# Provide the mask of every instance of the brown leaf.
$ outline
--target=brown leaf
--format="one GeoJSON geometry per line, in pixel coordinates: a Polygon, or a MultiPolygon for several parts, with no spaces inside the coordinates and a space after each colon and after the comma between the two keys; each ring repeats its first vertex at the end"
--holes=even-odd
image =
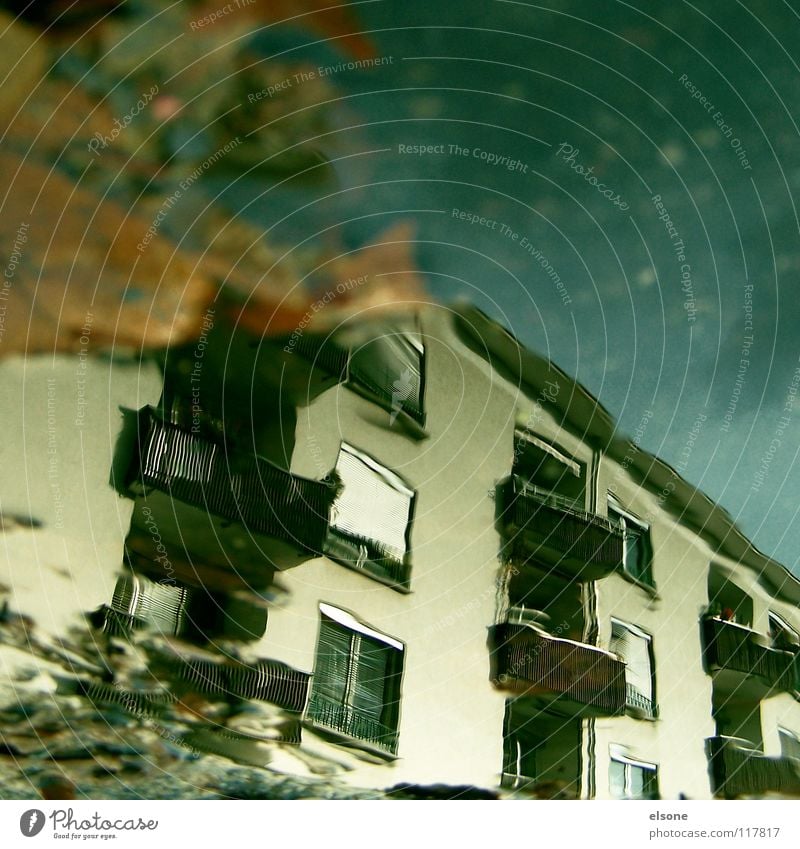
{"type": "Polygon", "coordinates": [[[0,10],[0,125],[10,119],[38,84],[44,73],[47,55],[42,39],[35,30],[14,20],[8,13],[0,10]]]}
{"type": "MultiPolygon", "coordinates": [[[[242,0],[242,8],[233,7],[232,11],[213,19],[208,26],[225,26],[247,17],[260,25],[284,23],[297,28],[310,30],[330,40],[330,46],[342,52],[347,52],[359,59],[368,59],[375,56],[375,49],[370,39],[360,31],[356,16],[345,0],[255,0],[249,3],[242,0]]],[[[203,0],[192,14],[195,22],[220,11],[220,0],[203,0]]]]}
{"type": "Polygon", "coordinates": [[[0,214],[0,244],[6,246],[6,272],[0,286],[0,354],[89,348],[112,343],[138,348],[160,347],[193,339],[199,332],[204,312],[216,294],[216,286],[191,257],[173,249],[171,244],[156,234],[143,250],[137,249],[152,222],[130,214],[112,202],[103,202],[62,175],[9,153],[0,154],[0,184],[8,188],[0,214]]]}

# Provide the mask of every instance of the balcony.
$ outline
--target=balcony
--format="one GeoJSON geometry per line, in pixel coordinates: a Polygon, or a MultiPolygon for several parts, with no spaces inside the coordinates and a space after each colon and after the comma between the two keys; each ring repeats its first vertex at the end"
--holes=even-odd
{"type": "Polygon", "coordinates": [[[494,673],[497,686],[506,691],[519,695],[539,698],[550,703],[557,702],[570,715],[611,716],[624,714],[627,700],[625,672],[625,664],[614,655],[599,648],[550,635],[531,625],[506,624],[493,626],[494,673]]]}
{"type": "Polygon", "coordinates": [[[607,519],[581,511],[575,503],[530,486],[517,476],[512,476],[500,489],[501,520],[504,534],[509,543],[509,552],[515,563],[522,564],[532,559],[551,567],[573,580],[588,581],[599,579],[622,567],[623,561],[623,532],[607,519]]]}
{"type": "Polygon", "coordinates": [[[746,796],[760,797],[769,794],[800,796],[800,762],[790,757],[770,757],[755,749],[749,741],[730,737],[715,737],[707,739],[706,744],[714,795],[726,798],[736,798],[746,796]]]}
{"type": "Polygon", "coordinates": [[[246,700],[250,699],[270,702],[288,711],[300,713],[306,704],[311,675],[272,660],[261,660],[252,665],[234,662],[220,663],[215,661],[194,659],[179,663],[176,670],[178,677],[205,693],[216,696],[246,700]]]}
{"type": "Polygon", "coordinates": [[[321,554],[328,524],[329,509],[334,493],[333,488],[326,483],[301,478],[281,469],[261,457],[229,451],[217,434],[193,432],[200,429],[182,427],[162,419],[154,409],[146,407],[139,414],[139,448],[129,473],[129,481],[134,488],[159,490],[179,501],[195,506],[223,519],[242,523],[248,530],[279,539],[316,554],[321,554]]]}
{"type": "Polygon", "coordinates": [[[762,694],[780,691],[793,692],[797,686],[797,670],[800,666],[794,653],[775,649],[761,644],[757,633],[746,627],[732,622],[710,617],[703,620],[702,627],[707,671],[733,673],[736,677],[731,684],[738,689],[743,675],[759,685],[762,694]]]}

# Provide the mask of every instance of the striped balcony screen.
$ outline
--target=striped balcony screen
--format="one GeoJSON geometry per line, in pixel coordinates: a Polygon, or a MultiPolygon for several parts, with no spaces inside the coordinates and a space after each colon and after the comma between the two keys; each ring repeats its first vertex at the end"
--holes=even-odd
{"type": "Polygon", "coordinates": [[[145,408],[140,419],[139,457],[131,476],[147,486],[164,491],[181,501],[206,509],[210,513],[232,521],[239,521],[252,530],[279,538],[316,553],[321,553],[328,521],[328,514],[333,492],[328,484],[298,477],[275,466],[263,458],[228,452],[223,444],[181,428],[160,418],[152,408],[145,408]]]}

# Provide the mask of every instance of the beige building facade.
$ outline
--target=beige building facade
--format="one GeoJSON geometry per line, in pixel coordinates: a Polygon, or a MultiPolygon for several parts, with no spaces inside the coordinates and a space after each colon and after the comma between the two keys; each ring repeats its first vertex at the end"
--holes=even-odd
{"type": "Polygon", "coordinates": [[[800,792],[800,581],[752,547],[723,511],[661,462],[618,435],[609,416],[581,386],[519,343],[477,309],[428,305],[390,326],[364,320],[326,340],[295,335],[279,343],[255,343],[222,326],[212,333],[200,359],[191,351],[167,361],[160,406],[149,389],[138,417],[138,441],[129,427],[117,429],[115,456],[130,456],[119,497],[133,517],[124,550],[133,569],[108,601],[106,627],[157,627],[192,632],[191,593],[210,592],[218,611],[213,628],[243,641],[263,666],[244,691],[290,710],[297,723],[268,766],[312,775],[330,761],[353,786],[384,788],[401,784],[471,786],[540,797],[661,798],[795,794],[800,792]],[[270,598],[263,613],[244,606],[230,578],[270,598]]]}

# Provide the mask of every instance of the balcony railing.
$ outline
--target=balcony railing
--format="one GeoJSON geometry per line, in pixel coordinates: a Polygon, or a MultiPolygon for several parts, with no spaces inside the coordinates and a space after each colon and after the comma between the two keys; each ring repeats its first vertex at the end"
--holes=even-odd
{"type": "Polygon", "coordinates": [[[534,488],[517,476],[512,476],[501,488],[502,521],[511,556],[518,564],[532,559],[553,567],[575,580],[588,581],[604,577],[623,565],[624,537],[620,528],[605,518],[581,511],[566,500],[554,500],[551,495],[534,488]]]}
{"type": "Polygon", "coordinates": [[[309,701],[307,717],[312,723],[334,731],[359,741],[365,742],[394,755],[397,750],[397,731],[385,725],[366,712],[330,699],[312,691],[309,701]]]}
{"type": "Polygon", "coordinates": [[[596,647],[561,638],[551,636],[531,625],[505,624],[495,625],[493,631],[496,677],[497,686],[520,695],[538,696],[553,700],[561,700],[566,708],[575,713],[600,716],[623,715],[626,705],[625,664],[614,655],[596,647]]]}
{"type": "Polygon", "coordinates": [[[241,522],[250,530],[278,538],[315,553],[321,553],[328,524],[329,509],[334,493],[332,487],[325,483],[301,478],[283,470],[262,458],[228,452],[224,443],[163,420],[152,408],[144,408],[140,415],[139,432],[139,454],[130,470],[129,481],[169,493],[175,499],[204,509],[224,519],[241,522]]]}
{"type": "Polygon", "coordinates": [[[759,644],[757,634],[748,628],[732,622],[710,617],[703,620],[702,624],[707,668],[711,671],[720,669],[758,678],[768,690],[793,692],[797,686],[798,655],[759,644]]]}
{"type": "Polygon", "coordinates": [[[638,688],[630,684],[626,684],[626,708],[632,713],[652,719],[656,717],[657,713],[656,706],[652,699],[643,694],[638,688]]]}
{"type": "Polygon", "coordinates": [[[749,741],[728,737],[712,737],[706,743],[714,795],[730,798],[746,796],[763,796],[769,794],[800,795],[800,762],[790,757],[770,757],[755,749],[749,741]]]}
{"type": "Polygon", "coordinates": [[[404,560],[399,559],[383,545],[376,541],[367,538],[345,533],[331,526],[324,547],[324,553],[331,558],[352,568],[366,572],[372,576],[393,586],[407,589],[410,582],[410,565],[404,560]]]}
{"type": "Polygon", "coordinates": [[[242,663],[224,663],[202,660],[189,660],[177,667],[179,676],[203,692],[228,698],[249,699],[271,702],[288,711],[301,712],[306,703],[310,680],[310,675],[273,660],[262,660],[250,665],[242,663]]]}

